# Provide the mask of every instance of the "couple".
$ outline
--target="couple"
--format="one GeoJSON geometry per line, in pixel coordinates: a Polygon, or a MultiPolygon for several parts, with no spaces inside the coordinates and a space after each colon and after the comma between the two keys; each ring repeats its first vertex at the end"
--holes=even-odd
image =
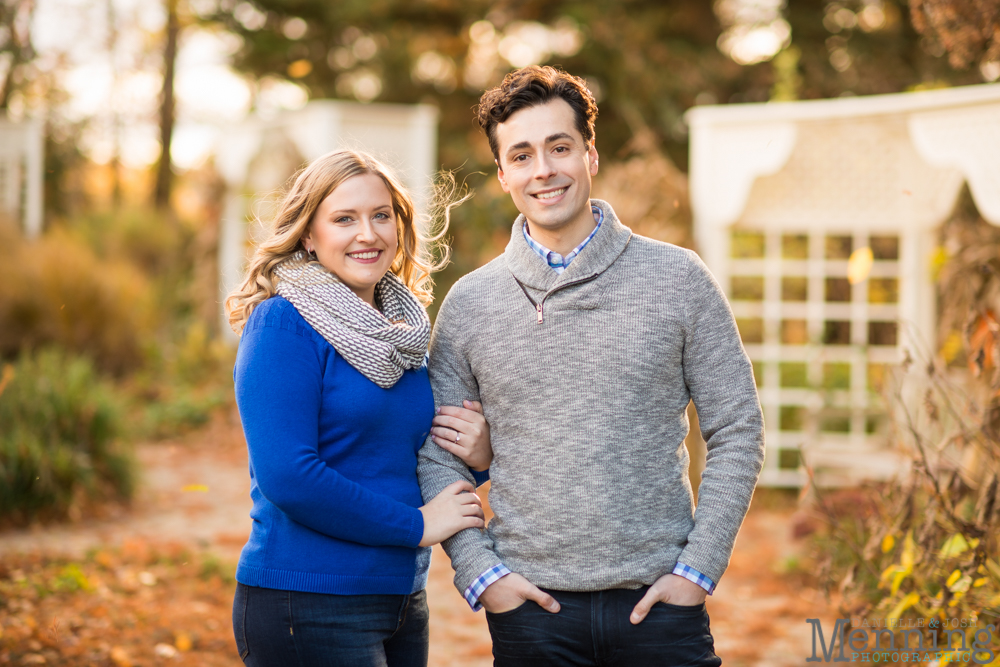
{"type": "Polygon", "coordinates": [[[457,282],[441,305],[432,336],[426,315],[428,264],[422,257],[411,201],[395,179],[378,164],[354,153],[335,153],[316,160],[297,178],[278,215],[273,235],[258,250],[243,286],[228,301],[231,323],[243,331],[235,373],[237,397],[250,453],[253,530],[238,565],[234,625],[239,652],[247,665],[425,665],[427,659],[426,546],[442,541],[456,571],[455,585],[474,609],[485,607],[497,666],[618,665],[718,665],[704,603],[725,570],[763,461],[763,424],[751,369],[723,294],[696,254],[632,234],[606,202],[590,199],[591,180],[599,168],[593,128],[598,109],[583,80],[549,67],[528,67],[512,73],[481,98],[477,116],[495,156],[500,182],[519,210],[505,254],[457,282]],[[693,399],[709,452],[695,509],[688,477],[686,406],[693,399]],[[490,478],[493,518],[486,529],[474,486],[490,478]]]}

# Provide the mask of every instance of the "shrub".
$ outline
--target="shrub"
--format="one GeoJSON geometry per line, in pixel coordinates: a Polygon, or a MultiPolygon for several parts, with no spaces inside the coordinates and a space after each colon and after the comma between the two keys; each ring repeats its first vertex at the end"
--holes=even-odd
{"type": "Polygon", "coordinates": [[[112,388],[100,379],[89,360],[52,348],[34,354],[24,352],[14,364],[5,364],[0,385],[0,521],[23,523],[39,518],[75,517],[94,502],[129,499],[133,491],[134,465],[130,452],[118,441],[120,426],[120,401],[112,388]]]}
{"type": "MultiPolygon", "coordinates": [[[[1000,310],[1000,232],[977,216],[967,192],[953,219],[944,226],[935,268],[940,292],[939,332],[943,345],[938,358],[906,359],[894,379],[894,391],[887,398],[893,408],[894,438],[910,458],[910,470],[898,480],[875,488],[819,495],[818,506],[828,529],[817,534],[817,545],[829,583],[844,593],[842,611],[854,617],[874,615],[891,623],[899,619],[923,619],[908,627],[923,627],[929,642],[941,629],[958,630],[970,646],[976,631],[990,633],[995,646],[1000,612],[1000,327],[996,313],[1000,310]]],[[[961,661],[1000,666],[1000,651],[974,651],[961,657],[961,661]]],[[[955,654],[945,654],[939,664],[959,661],[955,654]]]]}
{"type": "Polygon", "coordinates": [[[20,351],[54,345],[79,354],[87,354],[103,369],[120,374],[136,368],[142,362],[143,348],[155,329],[157,317],[152,292],[144,275],[129,263],[99,257],[85,244],[66,231],[56,230],[33,242],[26,242],[12,229],[3,226],[0,230],[0,336],[0,356],[16,356],[20,351]]]}

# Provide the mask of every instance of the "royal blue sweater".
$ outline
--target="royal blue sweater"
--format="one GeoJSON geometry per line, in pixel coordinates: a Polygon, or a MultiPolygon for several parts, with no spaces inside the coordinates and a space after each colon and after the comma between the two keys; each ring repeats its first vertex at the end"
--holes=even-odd
{"type": "Polygon", "coordinates": [[[426,368],[406,371],[391,389],[381,389],[346,362],[283,297],[275,296],[261,303],[250,315],[241,338],[234,373],[237,403],[248,446],[253,506],[251,534],[238,563],[236,579],[243,584],[284,590],[349,595],[374,594],[408,594],[424,588],[430,550],[417,548],[423,534],[422,499],[416,476],[417,452],[428,435],[435,408],[426,368]]]}

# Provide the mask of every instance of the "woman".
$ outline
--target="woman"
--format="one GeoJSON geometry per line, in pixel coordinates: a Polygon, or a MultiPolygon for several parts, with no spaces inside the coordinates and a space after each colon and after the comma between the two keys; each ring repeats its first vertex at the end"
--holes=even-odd
{"type": "MultiPolygon", "coordinates": [[[[246,665],[426,666],[427,657],[427,608],[424,588],[430,556],[427,548],[465,528],[485,526],[481,504],[471,485],[457,482],[423,505],[416,477],[416,456],[431,427],[435,409],[424,360],[431,326],[423,306],[430,300],[427,242],[416,229],[413,203],[395,177],[369,155],[342,150],[318,158],[300,173],[278,209],[272,235],[258,247],[243,284],[227,300],[230,323],[242,335],[235,368],[236,397],[249,449],[253,525],[239,561],[233,615],[237,647],[246,665]]],[[[481,414],[471,409],[447,407],[453,429],[435,428],[437,440],[480,469],[490,462],[488,432],[481,414]]]]}

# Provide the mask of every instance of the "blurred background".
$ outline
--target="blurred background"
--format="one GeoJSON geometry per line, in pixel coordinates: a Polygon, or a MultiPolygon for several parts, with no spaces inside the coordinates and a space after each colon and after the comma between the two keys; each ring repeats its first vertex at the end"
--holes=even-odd
{"type": "MultiPolygon", "coordinates": [[[[837,156],[807,141],[799,112],[771,110],[809,108],[842,119],[845,99],[892,94],[917,106],[971,108],[993,96],[1000,73],[1000,0],[99,0],[0,0],[0,664],[152,664],[201,650],[193,664],[232,664],[225,615],[232,563],[247,532],[216,509],[229,506],[244,524],[246,460],[231,389],[236,337],[224,326],[220,308],[286,179],[309,159],[343,144],[370,149],[396,168],[424,202],[434,173],[446,169],[476,194],[451,216],[452,263],[435,278],[438,303],[456,279],[503,252],[516,211],[497,183],[490,147],[472,119],[478,97],[515,67],[550,63],[586,79],[600,106],[596,141],[603,160],[594,188],[636,232],[697,250],[709,262],[733,303],[766,401],[772,469],[759,516],[759,551],[784,607],[757,612],[772,622],[750,629],[736,611],[751,596],[752,568],[730,613],[732,664],[800,664],[808,652],[808,628],[769,653],[786,623],[801,626],[812,608],[947,618],[1000,610],[996,536],[1000,531],[1000,396],[998,304],[999,233],[980,213],[984,199],[951,171],[927,183],[951,182],[942,211],[915,245],[907,245],[905,215],[891,229],[852,218],[846,232],[823,222],[811,242],[811,217],[783,227],[759,223],[765,206],[793,186],[763,182],[717,230],[704,222],[714,186],[725,199],[731,184],[709,169],[699,204],[692,142],[699,125],[794,119],[800,138],[787,170],[812,173],[813,201],[851,200],[860,194],[825,176],[837,172],[837,156]],[[894,457],[869,465],[864,448],[852,450],[854,468],[878,470],[814,485],[819,469],[802,446],[825,439],[836,447],[877,442],[894,457]],[[765,304],[770,301],[865,302],[865,316],[779,318],[765,304]],[[905,346],[907,270],[920,274],[921,346],[905,346]],[[202,604],[201,613],[170,612],[163,581],[191,583],[185,604],[202,604]],[[802,284],[766,278],[771,259],[802,261],[802,284]],[[125,641],[86,639],[93,618],[124,633],[125,641]],[[140,608],[156,603],[163,621],[135,622],[140,608]],[[892,330],[864,318],[888,303],[892,330]],[[841,100],[829,108],[778,104],[808,100],[841,100]],[[933,97],[977,85],[973,98],[933,97]],[[869,327],[854,335],[838,321],[869,327]]],[[[468,619],[442,609],[438,627],[452,649],[433,664],[477,664],[489,656],[481,628],[463,634],[468,619]]],[[[890,150],[892,130],[870,134],[849,124],[842,135],[899,168],[912,157],[890,150]]],[[[904,100],[876,112],[887,118],[913,111],[904,100]]],[[[1000,133],[985,123],[980,145],[993,146],[1000,133]]],[[[442,569],[440,595],[460,604],[442,569]]]]}

